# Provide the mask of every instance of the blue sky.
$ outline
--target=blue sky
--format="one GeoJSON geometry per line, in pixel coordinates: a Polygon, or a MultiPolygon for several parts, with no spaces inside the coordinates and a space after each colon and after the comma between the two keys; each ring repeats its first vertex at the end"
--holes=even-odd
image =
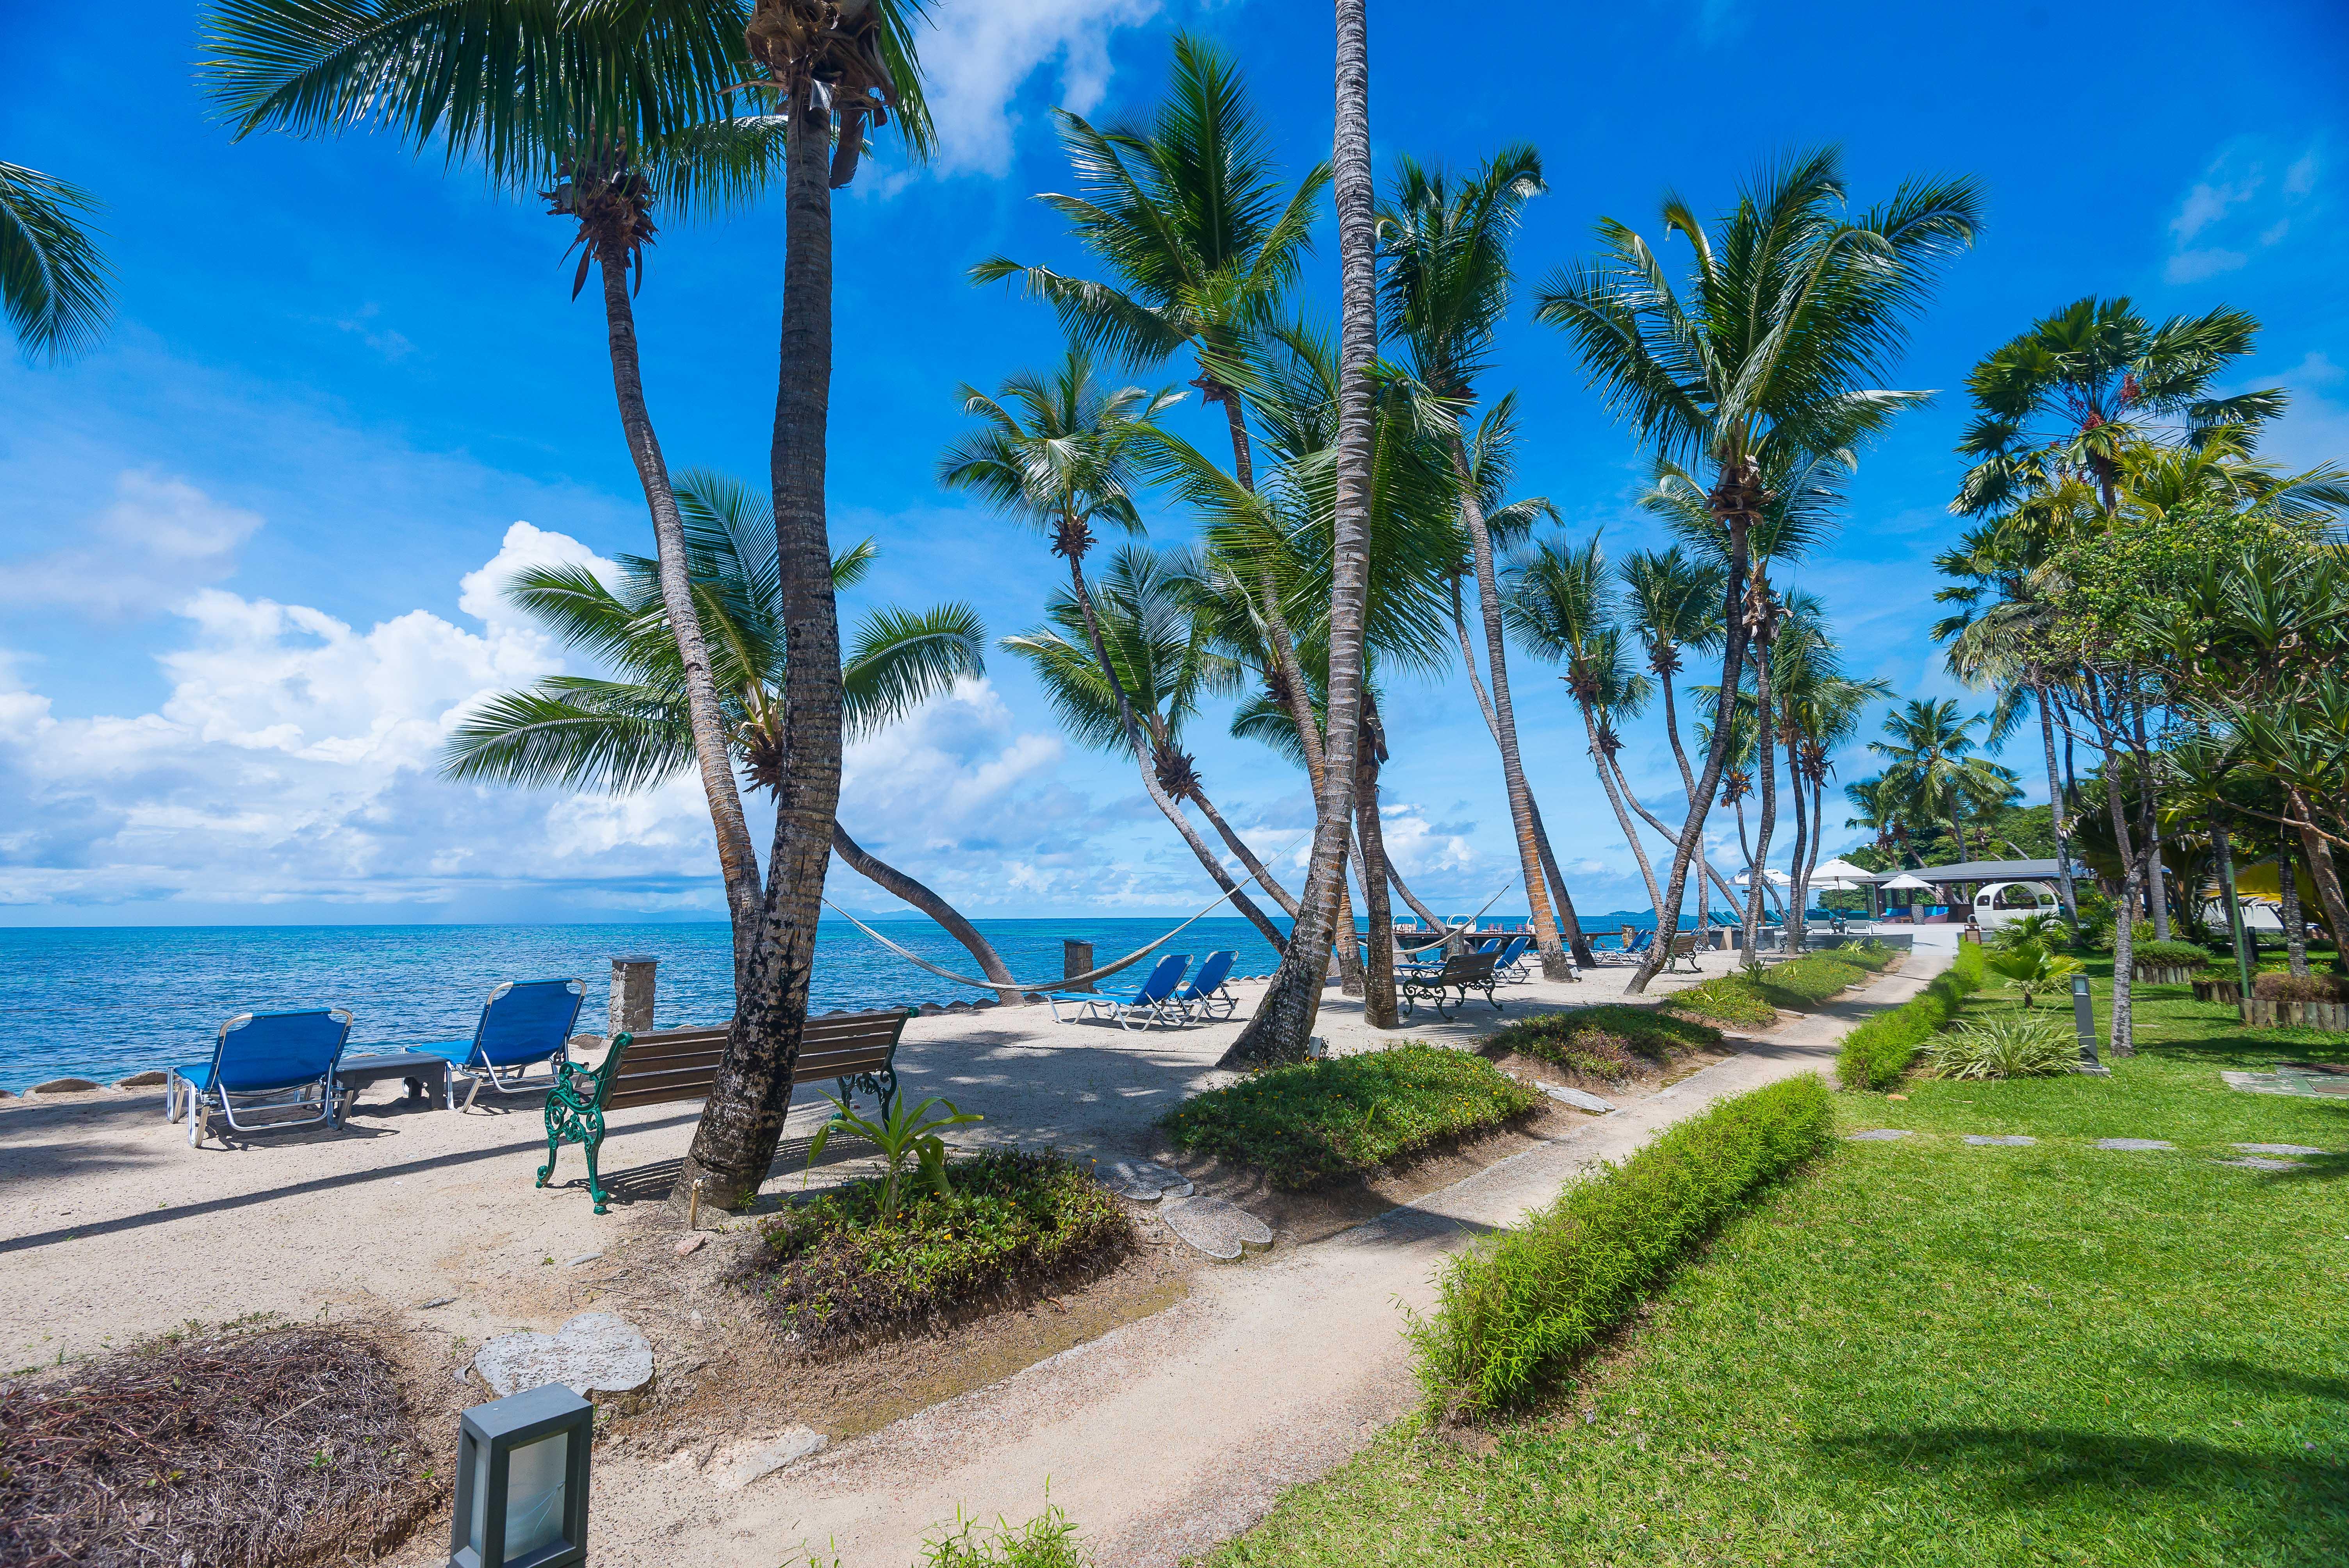
{"type": "MultiPolygon", "coordinates": [[[[689,784],[622,802],[444,785],[429,762],[449,717],[481,693],[564,667],[562,653],[499,607],[495,588],[517,562],[648,550],[649,530],[617,430],[595,302],[569,300],[564,225],[378,137],[230,143],[197,95],[193,6],[34,7],[18,0],[0,22],[0,154],[98,192],[121,307],[105,349],[63,370],[0,352],[0,923],[626,918],[718,913],[707,828],[689,784]]],[[[2349,307],[2340,289],[2348,30],[2328,5],[2144,5],[2096,23],[2045,4],[1940,8],[1741,3],[1484,6],[1481,36],[1427,39],[1420,9],[1371,0],[1375,150],[1465,164],[1517,138],[1542,149],[1551,191],[1531,205],[1517,253],[1527,282],[1578,253],[1602,213],[1648,230],[1668,188],[1711,210],[1761,160],[1793,145],[1840,141],[1858,205],[1915,174],[1971,171],[1988,183],[1989,227],[1936,297],[1895,384],[1956,390],[1973,359],[2045,312],[2086,294],[2130,294],[2154,316],[2232,303],[2267,324],[2245,385],[2286,385],[2295,400],[2271,451],[2295,465],[2349,456],[2349,307]]],[[[953,391],[1058,354],[1050,315],[962,278],[987,253],[1082,264],[1032,192],[1066,185],[1049,108],[1107,118],[1155,98],[1174,29],[1212,32],[1237,50],[1293,172],[1327,152],[1331,82],[1326,6],[1139,0],[941,0],[926,47],[946,146],[926,171],[883,158],[839,203],[832,495],[835,539],[875,538],[880,566],[847,606],[968,598],[999,635],[1035,624],[1057,565],[1040,545],[934,487],[935,455],[961,428],[953,391]]],[[[1206,879],[1120,764],[1065,744],[1027,676],[1005,655],[988,677],[852,755],[842,817],[863,841],[981,915],[1193,907],[1206,879]]],[[[772,204],[725,223],[665,227],[638,305],[648,390],[670,461],[761,476],[772,402],[781,221],[772,204]]],[[[1826,600],[1855,667],[1914,696],[1951,689],[1925,635],[1963,400],[1950,394],[1865,457],[1843,535],[1797,579],[1826,600]]],[[[1496,760],[1458,676],[1391,693],[1390,846],[1431,903],[1474,907],[1515,872],[1496,760]]],[[[1526,416],[1520,481],[1619,553],[1649,534],[1629,503],[1644,465],[1549,332],[1518,311],[1488,386],[1518,387],[1526,416]]],[[[1638,882],[1556,681],[1521,656],[1515,664],[1529,771],[1586,911],[1638,904],[1638,882]]],[[[1209,717],[1192,739],[1217,805],[1264,850],[1288,844],[1310,821],[1299,779],[1209,717]]],[[[1673,800],[1661,736],[1640,726],[1625,756],[1651,801],[1673,800]]],[[[1325,222],[1307,304],[1329,308],[1335,264],[1325,222]]],[[[835,869],[846,902],[885,908],[878,891],[835,869]]],[[[1190,524],[1162,510],[1152,537],[1174,543],[1190,524]]],[[[1191,408],[1176,417],[1212,450],[1215,427],[1191,408]]]]}

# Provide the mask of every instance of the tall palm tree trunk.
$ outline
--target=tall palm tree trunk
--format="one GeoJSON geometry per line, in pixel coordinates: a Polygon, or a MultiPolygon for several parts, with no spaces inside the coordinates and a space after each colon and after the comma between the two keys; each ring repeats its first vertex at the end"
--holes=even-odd
{"type": "Polygon", "coordinates": [[[2060,780],[2050,693],[2035,665],[2031,669],[2031,682],[2039,713],[2049,786],[2052,826],[2057,851],[2059,887],[2068,926],[2076,938],[2079,925],[2076,892],[2071,872],[2068,806],[2060,780]]]}
{"type": "Polygon", "coordinates": [[[1676,921],[1669,919],[1651,864],[1635,824],[1614,781],[1610,758],[1602,746],[1599,727],[1589,702],[1577,698],[1577,705],[1585,724],[1588,751],[1603,790],[1633,853],[1656,916],[1658,932],[1676,930],[1676,921]]]}
{"type": "Polygon", "coordinates": [[[1341,878],[1336,892],[1336,902],[1331,926],[1333,936],[1333,954],[1340,975],[1341,994],[1350,996],[1364,995],[1363,948],[1360,941],[1355,914],[1346,879],[1341,878]]]}
{"type": "Polygon", "coordinates": [[[2154,755],[2147,740],[2142,704],[2133,699],[2131,743],[2137,769],[2142,816],[2147,825],[2147,888],[2156,941],[2168,942],[2172,938],[2168,879],[2166,874],[2158,804],[2158,786],[2154,755]]]}
{"type": "MultiPolygon", "coordinates": [[[[2349,957],[2349,903],[2329,845],[2313,828],[2304,827],[2298,830],[2306,863],[2333,938],[2337,957],[2349,957]]],[[[2292,815],[2300,822],[2313,823],[2316,820],[2313,800],[2305,789],[2297,785],[2287,785],[2286,795],[2292,815]]]]}
{"type": "Polygon", "coordinates": [[[2247,998],[2251,995],[2251,975],[2254,965],[2249,951],[2246,929],[2240,903],[2229,828],[2224,811],[2214,810],[2210,820],[2210,833],[2220,863],[2221,890],[2227,907],[2230,944],[2238,969],[2240,995],[2247,998]]]}
{"type": "Polygon", "coordinates": [[[1370,157],[1368,43],[1365,0],[1335,0],[1336,104],[1333,152],[1341,285],[1340,387],[1327,709],[1327,757],[1318,797],[1315,840],[1294,939],[1250,1020],[1224,1058],[1224,1064],[1298,1059],[1304,1055],[1328,961],[1332,915],[1352,819],[1355,760],[1362,688],[1363,621],[1368,576],[1372,408],[1371,376],[1377,346],[1374,255],[1374,194],[1370,157]]]}
{"type": "MultiPolygon", "coordinates": [[[[1734,494],[1728,484],[1716,487],[1715,515],[1721,520],[1729,542],[1723,673],[1720,689],[1733,706],[1746,653],[1745,625],[1738,606],[1749,551],[1747,488],[1758,492],[1759,481],[1745,474],[1734,494]]],[[[1716,724],[1704,767],[1691,795],[1686,820],[1675,845],[1672,869],[1666,882],[1666,903],[1677,911],[1684,895],[1689,867],[1702,850],[1702,830],[1727,760],[1733,725],[1725,719],[1716,724]]],[[[1626,987],[1626,995],[1641,995],[1669,960],[1669,944],[1651,943],[1626,987]]]]}
{"type": "Polygon", "coordinates": [[[2306,932],[2297,884],[2297,869],[2289,848],[2280,844],[2276,861],[2279,877],[2279,913],[2285,942],[2288,972],[2294,976],[2305,977],[2310,972],[2306,946],[2306,932]]]}
{"type": "Polygon", "coordinates": [[[929,917],[966,947],[988,980],[997,983],[999,999],[1004,1006],[1019,1006],[1023,996],[998,953],[965,917],[924,883],[865,851],[835,820],[833,848],[851,868],[929,917]]]}
{"type": "MultiPolygon", "coordinates": [[[[1549,841],[1537,799],[1528,788],[1527,799],[1537,856],[1548,885],[1561,939],[1578,965],[1592,966],[1595,959],[1549,841]]],[[[1494,707],[1482,679],[1465,621],[1458,575],[1450,577],[1455,632],[1470,684],[1490,733],[1497,744],[1499,732],[1494,707]]]]}
{"type": "Polygon", "coordinates": [[[1492,544],[1463,440],[1455,428],[1449,443],[1461,513],[1470,537],[1485,632],[1493,711],[1493,724],[1502,758],[1505,785],[1521,861],[1520,870],[1528,896],[1537,945],[1546,980],[1559,981],[1573,979],[1573,969],[1562,946],[1545,884],[1545,873],[1534,839],[1531,795],[1523,770],[1507,671],[1503,613],[1492,544]]]}
{"type": "Polygon", "coordinates": [[[2135,848],[2119,785],[2118,756],[2099,723],[2100,738],[2108,788],[2105,790],[2116,845],[2124,867],[2123,890],[2116,925],[2108,1049],[2114,1057],[2134,1056],[2132,999],[2134,926],[2143,876],[2143,858],[2135,848]]]}
{"type": "Polygon", "coordinates": [[[1793,805],[1795,825],[1790,860],[1790,885],[1785,917],[1785,944],[1789,956],[1802,954],[1806,934],[1807,892],[1805,861],[1809,838],[1809,819],[1795,748],[1790,743],[1787,748],[1789,794],[1793,805]]]}
{"type": "Polygon", "coordinates": [[[755,1199],[780,1140],[805,1023],[823,890],[831,853],[841,774],[843,696],[839,635],[826,523],[826,440],[833,346],[833,243],[830,183],[830,111],[813,98],[813,83],[803,70],[793,72],[782,102],[792,121],[786,180],[787,237],[771,474],[783,616],[789,629],[785,665],[785,773],[775,792],[776,825],[757,927],[743,965],[735,1019],[680,1178],[678,1195],[691,1189],[730,1209],[755,1199]]]}
{"type": "Polygon", "coordinates": [[[643,390],[633,310],[627,291],[627,253],[614,243],[600,248],[600,272],[616,397],[623,429],[654,523],[660,594],[683,668],[688,718],[700,777],[711,818],[732,930],[736,984],[742,985],[748,937],[754,929],[761,900],[755,845],[749,832],[703,634],[693,603],[681,518],[643,390]]]}
{"type": "Polygon", "coordinates": [[[1150,749],[1106,645],[1081,567],[1082,549],[1071,548],[1065,552],[1070,563],[1072,594],[1080,608],[1095,656],[1117,703],[1121,721],[1146,794],[1182,837],[1243,918],[1247,918],[1279,953],[1285,951],[1288,939],[1246,895],[1157,779],[1150,749]]]}
{"type": "MultiPolygon", "coordinates": [[[[1752,875],[1744,920],[1745,963],[1752,965],[1759,962],[1758,944],[1768,874],[1767,861],[1776,820],[1776,727],[1774,721],[1774,696],[1770,676],[1770,638],[1765,634],[1754,638],[1752,662],[1756,677],[1757,812],[1752,875]]],[[[1754,578],[1758,595],[1765,591],[1758,571],[1754,578]]]]}
{"type": "Polygon", "coordinates": [[[1366,719],[1357,743],[1355,810],[1361,876],[1371,937],[1364,967],[1364,1019],[1373,1028],[1389,1029],[1398,1026],[1391,906],[1386,896],[1388,886],[1387,864],[1379,814],[1379,737],[1366,719]]]}
{"type": "MultiPolygon", "coordinates": [[[[1631,789],[1627,777],[1618,765],[1614,770],[1616,788],[1620,790],[1624,800],[1640,819],[1669,843],[1674,841],[1674,832],[1657,815],[1647,808],[1631,789]]],[[[1713,888],[1718,891],[1733,908],[1740,899],[1733,887],[1705,857],[1700,857],[1693,867],[1701,872],[1700,887],[1708,877],[1713,888]]]]}
{"type": "Polygon", "coordinates": [[[1293,920],[1297,911],[1296,902],[1241,837],[1236,833],[1213,806],[1203,789],[1193,788],[1189,798],[1261,888],[1293,920]]]}

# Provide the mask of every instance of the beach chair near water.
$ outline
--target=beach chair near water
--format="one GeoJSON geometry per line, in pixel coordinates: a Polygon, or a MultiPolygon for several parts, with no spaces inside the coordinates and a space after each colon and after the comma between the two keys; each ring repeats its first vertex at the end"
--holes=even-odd
{"type": "Polygon", "coordinates": [[[471,1040],[429,1043],[411,1047],[416,1051],[445,1057],[471,1080],[463,1106],[469,1109],[484,1083],[496,1093],[510,1094],[547,1088],[559,1079],[567,1062],[566,1048],[586,992],[583,980],[561,978],[500,985],[490,994],[471,1040]],[[546,1077],[529,1077],[532,1068],[543,1066],[549,1070],[546,1077]]]}
{"type": "Polygon", "coordinates": [[[1225,984],[1237,960],[1236,949],[1211,953],[1203,962],[1194,979],[1173,993],[1173,1003],[1182,1009],[1186,1018],[1195,1016],[1216,1017],[1216,1008],[1220,1005],[1226,1018],[1237,1010],[1237,998],[1229,993],[1225,984]]]}
{"type": "Polygon", "coordinates": [[[1532,948],[1534,938],[1528,935],[1521,935],[1511,938],[1498,949],[1495,965],[1495,974],[1497,978],[1511,983],[1522,983],[1530,980],[1530,973],[1525,962],[1525,955],[1532,948]]]}
{"type": "Polygon", "coordinates": [[[1133,1020],[1141,1019],[1143,1026],[1185,1017],[1184,1010],[1174,1002],[1174,995],[1191,962],[1188,954],[1165,955],[1137,987],[1127,993],[1058,991],[1043,993],[1056,1021],[1081,1021],[1100,1013],[1129,1029],[1135,1026],[1133,1020]],[[1058,1009],[1063,1002],[1079,1009],[1072,1019],[1062,1019],[1058,1009]]]}
{"type": "Polygon", "coordinates": [[[208,1131],[210,1116],[217,1110],[230,1129],[241,1132],[321,1123],[339,1125],[342,1101],[333,1077],[352,1025],[352,1014],[341,1008],[236,1016],[223,1024],[210,1060],[170,1068],[166,1080],[167,1120],[188,1116],[190,1146],[200,1146],[208,1131]],[[285,1109],[307,1112],[263,1121],[239,1120],[237,1099],[274,1099],[275,1105],[247,1105],[244,1112],[285,1109]]]}

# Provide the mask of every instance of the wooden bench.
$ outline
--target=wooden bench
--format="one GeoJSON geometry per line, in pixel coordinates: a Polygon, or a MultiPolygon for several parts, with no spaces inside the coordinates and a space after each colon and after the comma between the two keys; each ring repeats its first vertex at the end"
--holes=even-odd
{"type": "MultiPolygon", "coordinates": [[[[727,1026],[617,1035],[601,1064],[593,1069],[558,1060],[558,1078],[544,1105],[549,1159],[538,1172],[537,1185],[543,1188],[552,1177],[560,1148],[571,1142],[584,1144],[595,1213],[605,1214],[609,1195],[600,1183],[597,1162],[607,1111],[636,1106],[706,1099],[730,1035],[727,1026]]],[[[808,1017],[792,1074],[792,1086],[833,1079],[843,1101],[860,1088],[877,1095],[885,1122],[898,1090],[893,1060],[911,1008],[860,1013],[839,1013],[808,1017]]]]}
{"type": "Polygon", "coordinates": [[[1415,999],[1430,999],[1440,1016],[1449,1021],[1445,1008],[1447,994],[1457,991],[1459,1004],[1464,1006],[1470,991],[1481,992],[1497,1012],[1504,1009],[1495,995],[1497,953],[1463,954],[1448,958],[1439,968],[1426,966],[1396,970],[1397,995],[1406,1017],[1412,1014],[1415,999]]]}
{"type": "Polygon", "coordinates": [[[1674,972],[1682,969],[1684,960],[1686,972],[1702,973],[1701,965],[1696,961],[1700,934],[1693,930],[1677,934],[1672,940],[1666,967],[1666,972],[1674,972]]]}

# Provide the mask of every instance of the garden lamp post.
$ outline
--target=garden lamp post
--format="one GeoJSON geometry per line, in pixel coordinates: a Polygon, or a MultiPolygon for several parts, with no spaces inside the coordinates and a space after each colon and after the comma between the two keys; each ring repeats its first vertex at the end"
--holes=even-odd
{"type": "Polygon", "coordinates": [[[462,1414],[449,1568],[570,1568],[585,1561],[590,1451],[593,1435],[593,1406],[566,1385],[552,1384],[472,1408],[462,1414]]]}
{"type": "Polygon", "coordinates": [[[2110,1069],[2099,1064],[2096,1045],[2096,1028],[2088,978],[2084,975],[2077,975],[2071,980],[2076,1031],[2079,1047],[2079,1072],[2108,1077],[2110,1069]]]}

